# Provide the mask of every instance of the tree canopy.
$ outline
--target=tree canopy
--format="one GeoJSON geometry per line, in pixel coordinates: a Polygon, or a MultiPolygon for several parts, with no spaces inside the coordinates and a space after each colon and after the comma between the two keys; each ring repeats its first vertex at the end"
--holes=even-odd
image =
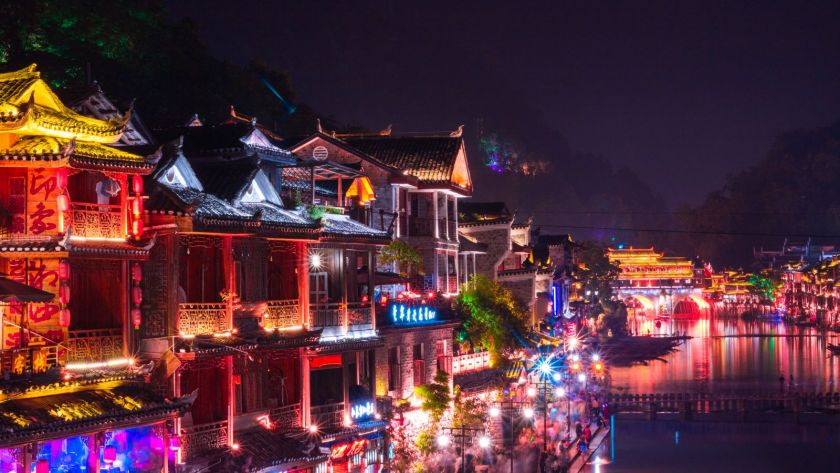
{"type": "Polygon", "coordinates": [[[406,277],[410,277],[424,273],[424,262],[422,254],[417,249],[400,239],[392,240],[387,246],[382,248],[379,257],[380,262],[386,264],[396,263],[401,276],[406,277]]]}

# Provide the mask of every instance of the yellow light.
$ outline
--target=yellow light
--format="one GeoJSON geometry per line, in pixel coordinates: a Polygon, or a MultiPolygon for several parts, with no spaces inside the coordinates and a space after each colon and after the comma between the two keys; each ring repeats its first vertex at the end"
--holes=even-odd
{"type": "Polygon", "coordinates": [[[118,358],[106,361],[87,363],[68,363],[65,367],[66,370],[74,371],[107,368],[125,366],[133,366],[134,362],[133,358],[118,358]]]}
{"type": "Polygon", "coordinates": [[[318,432],[318,427],[316,424],[312,424],[308,427],[308,431],[313,434],[318,432]]]}
{"type": "Polygon", "coordinates": [[[216,338],[227,338],[231,336],[232,335],[231,331],[227,331],[225,332],[215,333],[212,335],[216,338]]]}
{"type": "Polygon", "coordinates": [[[322,266],[322,259],[320,254],[314,253],[310,255],[310,266],[314,269],[320,269],[322,266]]]}

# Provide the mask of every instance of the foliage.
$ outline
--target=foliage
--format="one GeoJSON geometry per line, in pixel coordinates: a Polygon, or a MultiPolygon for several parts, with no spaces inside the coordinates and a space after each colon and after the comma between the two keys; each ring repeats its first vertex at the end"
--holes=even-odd
{"type": "Polygon", "coordinates": [[[326,212],[326,210],[323,206],[313,205],[308,208],[309,215],[312,220],[319,221],[323,219],[326,212]]]}
{"type": "Polygon", "coordinates": [[[415,444],[414,440],[409,434],[407,425],[400,422],[393,421],[390,425],[389,434],[393,455],[391,462],[391,470],[401,473],[407,473],[411,472],[419,465],[420,459],[420,454],[415,444]]]}
{"type": "Polygon", "coordinates": [[[479,346],[491,353],[491,362],[497,364],[502,358],[504,353],[519,345],[519,337],[527,331],[529,315],[522,304],[509,289],[483,275],[476,274],[472,277],[469,282],[463,285],[455,302],[456,311],[460,314],[463,325],[461,335],[474,346],[479,346]]]}
{"type": "Polygon", "coordinates": [[[601,301],[603,312],[599,318],[598,322],[599,330],[605,334],[610,332],[615,336],[627,335],[627,325],[628,315],[626,305],[620,301],[601,301]]]}
{"type": "Polygon", "coordinates": [[[620,273],[620,268],[615,264],[611,263],[607,255],[606,248],[598,242],[588,241],[581,243],[576,255],[578,265],[575,271],[575,276],[583,285],[584,290],[597,291],[600,300],[609,300],[612,293],[611,289],[613,281],[617,278],[620,273]]]}
{"type": "Polygon", "coordinates": [[[397,239],[392,241],[386,246],[382,248],[379,257],[379,261],[384,264],[389,264],[396,263],[401,276],[406,277],[411,277],[417,275],[422,275],[424,272],[424,261],[421,253],[415,248],[402,240],[397,239]]]}
{"type": "Polygon", "coordinates": [[[448,374],[444,371],[438,370],[432,383],[426,385],[416,386],[414,389],[415,393],[422,401],[422,409],[428,413],[430,418],[430,423],[437,424],[442,418],[449,406],[451,399],[451,395],[449,387],[449,379],[448,374]]]}
{"type": "MultiPolygon", "coordinates": [[[[124,102],[136,97],[138,111],[147,119],[154,119],[153,126],[180,126],[197,111],[207,115],[201,118],[216,124],[226,118],[231,104],[244,113],[258,117],[262,124],[292,134],[308,133],[314,129],[316,113],[304,104],[289,105],[296,100],[289,77],[256,58],[244,65],[232,64],[210,56],[198,36],[196,27],[191,20],[170,21],[161,1],[153,0],[79,0],[71,2],[55,0],[8,0],[0,3],[0,68],[7,70],[25,67],[35,61],[48,83],[60,89],[77,88],[86,85],[88,69],[111,98],[124,102]],[[277,90],[283,101],[277,98],[267,85],[277,90]]],[[[329,118],[321,117],[323,124],[332,129],[344,127],[329,118]]]]}
{"type": "Polygon", "coordinates": [[[778,281],[778,277],[769,271],[764,271],[760,273],[754,273],[749,276],[748,281],[750,284],[750,291],[764,299],[770,301],[775,301],[775,296],[777,292],[781,287],[781,281],[778,281]]]}
{"type": "Polygon", "coordinates": [[[487,407],[487,403],[477,398],[464,399],[460,387],[456,386],[454,396],[453,427],[459,428],[462,427],[480,428],[484,426],[486,418],[487,407]]]}

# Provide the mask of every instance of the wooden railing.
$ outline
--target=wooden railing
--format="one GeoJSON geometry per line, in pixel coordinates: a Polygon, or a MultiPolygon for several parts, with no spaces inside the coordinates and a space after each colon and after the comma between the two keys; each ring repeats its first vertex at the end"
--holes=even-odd
{"type": "Polygon", "coordinates": [[[319,303],[310,305],[310,327],[330,327],[343,326],[345,316],[350,327],[371,324],[371,313],[370,306],[355,302],[345,304],[339,303],[319,303]]]}
{"type": "Polygon", "coordinates": [[[86,362],[105,361],[124,356],[123,349],[123,337],[120,329],[102,329],[100,330],[83,330],[69,331],[67,340],[64,344],[67,348],[66,360],[68,363],[79,362],[86,362]]]}
{"type": "Polygon", "coordinates": [[[188,461],[206,452],[227,447],[228,441],[228,430],[229,426],[227,421],[216,422],[181,428],[181,446],[184,460],[188,461]]]}
{"type": "Polygon", "coordinates": [[[296,403],[272,409],[269,412],[269,418],[278,430],[285,431],[300,429],[302,420],[301,407],[300,403],[296,403]]]}
{"type": "Polygon", "coordinates": [[[315,425],[321,430],[338,428],[343,425],[344,415],[344,403],[336,403],[334,404],[330,404],[318,406],[312,406],[310,410],[311,414],[311,423],[315,425]]]}
{"type": "Polygon", "coordinates": [[[290,300],[273,300],[267,301],[267,309],[263,321],[263,327],[268,329],[277,328],[284,328],[297,326],[301,325],[300,307],[297,298],[290,300]]]}
{"type": "Polygon", "coordinates": [[[409,232],[408,236],[434,236],[435,223],[436,223],[434,219],[430,219],[415,217],[409,217],[409,232]]]}
{"type": "Polygon", "coordinates": [[[99,238],[125,238],[125,234],[123,226],[123,219],[119,205],[96,204],[84,203],[73,203],[69,212],[69,225],[72,229],[72,233],[79,236],[99,238]]]}
{"type": "Polygon", "coordinates": [[[210,334],[224,332],[229,330],[227,311],[227,304],[223,302],[219,303],[183,303],[179,304],[178,317],[178,330],[180,334],[187,335],[210,334]]]}
{"type": "Polygon", "coordinates": [[[452,375],[484,370],[490,367],[490,356],[489,352],[481,352],[475,353],[454,356],[452,358],[452,375]]]}

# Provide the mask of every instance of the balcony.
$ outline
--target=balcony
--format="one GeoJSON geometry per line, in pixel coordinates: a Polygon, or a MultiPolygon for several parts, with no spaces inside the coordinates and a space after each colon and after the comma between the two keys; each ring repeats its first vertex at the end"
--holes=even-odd
{"type": "Polygon", "coordinates": [[[221,421],[212,423],[188,427],[182,427],[180,432],[181,438],[182,457],[184,461],[189,461],[203,454],[214,450],[227,448],[228,442],[228,421],[221,421]]]}
{"type": "Polygon", "coordinates": [[[69,226],[72,230],[73,235],[81,236],[91,238],[125,238],[126,234],[123,224],[123,219],[119,205],[109,205],[82,203],[73,203],[69,212],[69,226]]]}
{"type": "Polygon", "coordinates": [[[273,300],[267,301],[267,309],[263,319],[263,327],[267,329],[280,329],[292,327],[297,327],[301,325],[300,306],[297,299],[289,300],[273,300]]]}
{"type": "Polygon", "coordinates": [[[68,332],[68,339],[64,344],[67,348],[66,362],[70,363],[85,363],[101,361],[105,361],[117,358],[123,357],[123,337],[120,329],[103,329],[101,330],[80,330],[68,332]]]}
{"type": "Polygon", "coordinates": [[[296,403],[285,406],[275,408],[270,410],[268,415],[270,420],[278,431],[293,431],[301,428],[302,414],[300,403],[296,403]]]}
{"type": "Polygon", "coordinates": [[[228,305],[223,302],[218,303],[183,303],[179,304],[178,317],[178,330],[181,335],[191,335],[210,334],[226,332],[230,329],[228,319],[228,305]]]}
{"type": "Polygon", "coordinates": [[[489,352],[480,352],[454,356],[452,358],[452,374],[454,375],[478,371],[486,369],[490,367],[490,356],[489,352]]]}
{"type": "Polygon", "coordinates": [[[435,224],[435,220],[417,217],[409,217],[409,231],[408,236],[434,236],[435,224]]]}
{"type": "Polygon", "coordinates": [[[357,326],[367,325],[371,324],[370,305],[356,302],[346,304],[338,303],[320,303],[310,305],[310,327],[339,327],[344,325],[344,318],[347,317],[347,325],[351,328],[357,326]]]}
{"type": "Polygon", "coordinates": [[[343,426],[344,414],[344,402],[341,403],[329,404],[318,406],[312,406],[310,410],[311,414],[311,423],[317,426],[319,430],[325,430],[336,429],[343,426]]]}

